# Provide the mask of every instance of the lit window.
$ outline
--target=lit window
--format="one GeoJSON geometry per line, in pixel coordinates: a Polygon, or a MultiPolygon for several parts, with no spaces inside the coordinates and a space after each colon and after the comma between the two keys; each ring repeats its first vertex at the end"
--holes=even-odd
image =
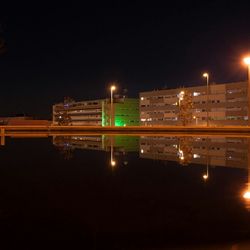
{"type": "Polygon", "coordinates": [[[193,96],[199,96],[200,94],[200,92],[193,92],[193,96]]]}
{"type": "Polygon", "coordinates": [[[200,158],[200,155],[196,154],[193,154],[193,158],[200,158]]]}

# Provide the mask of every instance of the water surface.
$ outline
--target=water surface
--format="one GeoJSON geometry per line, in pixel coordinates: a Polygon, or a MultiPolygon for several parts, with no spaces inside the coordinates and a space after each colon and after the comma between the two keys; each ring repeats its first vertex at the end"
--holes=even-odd
{"type": "Polygon", "coordinates": [[[76,135],[68,136],[58,135],[42,138],[5,137],[0,148],[1,167],[0,172],[0,226],[1,234],[5,239],[14,240],[77,240],[84,246],[88,245],[89,249],[102,249],[106,247],[118,249],[167,247],[171,249],[175,247],[208,246],[215,244],[222,244],[227,249],[240,242],[250,239],[250,213],[247,195],[250,171],[249,166],[250,146],[248,137],[170,136],[154,137],[150,136],[96,135],[76,135]]]}

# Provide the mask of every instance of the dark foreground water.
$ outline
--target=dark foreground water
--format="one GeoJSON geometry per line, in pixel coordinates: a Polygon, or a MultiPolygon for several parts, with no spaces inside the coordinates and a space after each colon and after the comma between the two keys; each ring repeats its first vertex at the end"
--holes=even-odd
{"type": "Polygon", "coordinates": [[[250,238],[250,218],[248,186],[250,172],[250,146],[248,138],[222,137],[191,137],[107,136],[81,136],[76,135],[42,138],[5,138],[0,149],[0,237],[8,241],[10,246],[15,242],[30,242],[34,240],[42,241],[51,240],[61,242],[65,240],[75,242],[80,249],[172,249],[176,247],[180,249],[234,249],[250,249],[242,245],[250,238]]]}

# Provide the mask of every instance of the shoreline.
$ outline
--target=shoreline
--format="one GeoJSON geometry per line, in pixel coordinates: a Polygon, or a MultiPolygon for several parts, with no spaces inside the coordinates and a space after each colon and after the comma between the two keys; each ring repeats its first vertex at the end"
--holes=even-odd
{"type": "Polygon", "coordinates": [[[101,134],[105,133],[128,134],[135,134],[133,133],[142,134],[163,134],[167,133],[172,134],[172,133],[199,134],[204,134],[202,133],[211,134],[216,134],[220,133],[227,134],[243,134],[250,135],[250,127],[244,126],[238,126],[216,127],[208,127],[186,126],[155,126],[149,127],[141,126],[119,127],[107,127],[85,126],[25,126],[11,126],[5,125],[7,126],[0,126],[1,134],[17,133],[18,132],[23,133],[21,132],[32,133],[40,133],[40,132],[52,134],[61,133],[97,133],[101,134]]]}

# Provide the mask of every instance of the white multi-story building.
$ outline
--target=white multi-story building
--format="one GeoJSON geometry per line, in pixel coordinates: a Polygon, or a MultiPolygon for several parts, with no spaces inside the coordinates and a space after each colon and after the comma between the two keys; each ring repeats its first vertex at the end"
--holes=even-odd
{"type": "Polygon", "coordinates": [[[183,119],[186,119],[184,125],[206,125],[207,123],[211,126],[236,125],[248,125],[248,113],[247,82],[235,82],[237,83],[217,84],[210,84],[207,92],[207,86],[199,86],[193,87],[158,90],[140,93],[140,124],[145,126],[164,125],[183,125],[183,119]]]}

